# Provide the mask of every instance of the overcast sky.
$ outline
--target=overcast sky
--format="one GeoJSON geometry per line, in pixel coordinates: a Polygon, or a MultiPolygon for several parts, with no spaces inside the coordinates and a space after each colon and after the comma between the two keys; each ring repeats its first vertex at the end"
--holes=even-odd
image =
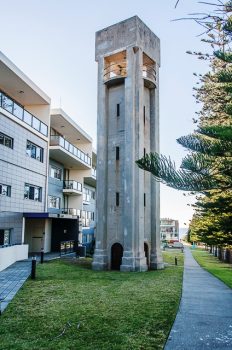
{"type": "MultiPolygon", "coordinates": [[[[43,90],[52,98],[52,107],[60,107],[86,131],[91,135],[96,146],[97,88],[97,65],[94,60],[95,42],[95,32],[103,28],[135,15],[138,15],[161,40],[160,99],[160,145],[161,153],[169,155],[179,164],[186,151],[176,144],[176,139],[193,131],[192,119],[197,108],[194,101],[192,87],[196,81],[192,72],[205,72],[207,68],[202,62],[184,52],[190,49],[207,51],[209,48],[201,43],[198,35],[203,31],[194,21],[171,21],[175,19],[185,17],[189,13],[206,11],[208,6],[199,4],[197,0],[180,0],[178,7],[174,9],[176,0],[118,0],[113,2],[104,0],[6,0],[0,0],[1,45],[0,50],[11,60],[43,90]]],[[[179,219],[181,228],[192,218],[192,208],[186,204],[192,201],[191,197],[184,197],[183,193],[161,186],[161,216],[179,219]]]]}

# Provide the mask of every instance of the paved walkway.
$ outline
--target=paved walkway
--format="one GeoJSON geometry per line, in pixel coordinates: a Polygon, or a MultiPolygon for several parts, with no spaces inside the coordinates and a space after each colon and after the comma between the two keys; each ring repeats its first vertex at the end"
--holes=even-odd
{"type": "MultiPolygon", "coordinates": [[[[0,272],[0,313],[2,313],[21,287],[30,275],[31,271],[31,256],[28,260],[20,261],[13,264],[4,270],[0,272]]],[[[59,258],[60,257],[58,253],[49,253],[44,255],[44,261],[47,261],[59,258]]],[[[40,254],[37,254],[37,262],[40,262],[40,254]]]]}
{"type": "Polygon", "coordinates": [[[24,283],[29,276],[30,275],[31,267],[31,263],[30,259],[25,261],[20,261],[13,264],[4,270],[0,272],[0,302],[1,312],[3,312],[7,306],[8,304],[13,298],[24,283]]]}
{"type": "Polygon", "coordinates": [[[189,248],[185,247],[185,261],[183,287],[182,296],[179,311],[164,349],[167,350],[208,350],[217,349],[224,350],[232,349],[232,290],[223,283],[203,269],[198,264],[194,259],[189,248]]]}

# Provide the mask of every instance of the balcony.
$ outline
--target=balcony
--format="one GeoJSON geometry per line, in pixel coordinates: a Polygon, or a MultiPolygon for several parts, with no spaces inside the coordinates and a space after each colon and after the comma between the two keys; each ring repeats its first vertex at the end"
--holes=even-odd
{"type": "Polygon", "coordinates": [[[90,173],[86,176],[84,178],[84,183],[93,187],[96,187],[96,169],[92,168],[90,173]]]}
{"type": "Polygon", "coordinates": [[[62,136],[52,135],[50,137],[50,156],[54,159],[63,164],[68,168],[79,169],[89,169],[91,166],[91,158],[86,154],[69,142],[64,138],[62,136]]]}
{"type": "Polygon", "coordinates": [[[111,85],[121,83],[127,75],[127,68],[126,51],[125,51],[118,53],[105,58],[104,77],[104,82],[111,85]]]}
{"type": "Polygon", "coordinates": [[[40,133],[45,136],[48,136],[48,126],[41,121],[29,112],[22,106],[14,100],[1,91],[0,92],[0,107],[1,107],[8,112],[34,129],[40,133]]]}
{"type": "Polygon", "coordinates": [[[63,193],[67,195],[81,195],[82,193],[82,184],[74,180],[65,180],[63,183],[63,193]]]}
{"type": "Polygon", "coordinates": [[[78,216],[80,219],[81,215],[81,210],[74,208],[64,208],[60,210],[62,211],[61,212],[62,214],[59,214],[62,216],[63,213],[64,217],[65,215],[72,216],[78,216]]]}
{"type": "Polygon", "coordinates": [[[144,85],[149,88],[154,88],[156,85],[156,65],[154,61],[144,53],[143,54],[143,62],[142,71],[142,75],[144,79],[144,85]]]}

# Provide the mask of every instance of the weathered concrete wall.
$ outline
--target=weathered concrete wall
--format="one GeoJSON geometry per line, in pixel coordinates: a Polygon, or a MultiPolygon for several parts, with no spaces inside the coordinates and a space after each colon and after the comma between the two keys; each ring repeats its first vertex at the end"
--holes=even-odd
{"type": "Polygon", "coordinates": [[[160,40],[141,20],[138,16],[134,16],[130,18],[101,30],[96,33],[95,46],[95,58],[97,62],[101,56],[106,56],[113,53],[118,51],[122,51],[130,46],[137,46],[141,48],[149,57],[153,58],[160,67],[160,40]]]}
{"type": "Polygon", "coordinates": [[[148,244],[148,259],[151,268],[155,269],[163,267],[160,249],[159,214],[159,187],[152,178],[150,174],[139,169],[135,161],[151,151],[159,151],[159,118],[158,83],[158,69],[160,62],[159,40],[139,18],[136,16],[96,33],[96,59],[98,63],[98,151],[97,170],[98,174],[97,185],[97,223],[96,246],[93,264],[93,269],[109,269],[111,265],[111,248],[114,243],[120,243],[123,248],[123,255],[120,267],[121,271],[146,271],[148,267],[144,249],[144,243],[148,244]],[[126,58],[126,75],[120,77],[115,74],[109,76],[110,82],[104,81],[106,77],[104,70],[105,66],[105,57],[108,57],[107,64],[109,65],[110,55],[124,51],[126,58]],[[148,55],[155,63],[157,80],[150,84],[144,77],[143,73],[144,59],[144,54],[148,55]],[[119,147],[119,159],[116,161],[116,147],[119,147]],[[119,203],[116,203],[116,196],[119,192],[119,203]],[[119,105],[120,112],[117,116],[117,105],[119,105]]]}

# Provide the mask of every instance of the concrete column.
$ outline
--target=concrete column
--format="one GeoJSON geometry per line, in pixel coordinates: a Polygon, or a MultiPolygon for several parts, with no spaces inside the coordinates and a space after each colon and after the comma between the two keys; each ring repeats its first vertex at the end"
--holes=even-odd
{"type": "Polygon", "coordinates": [[[22,216],[22,230],[21,243],[24,244],[25,242],[24,243],[25,239],[25,217],[22,216]]]}
{"type": "Polygon", "coordinates": [[[135,263],[134,258],[134,234],[133,236],[134,228],[134,167],[133,163],[134,155],[134,137],[135,139],[134,130],[134,88],[135,82],[134,75],[135,69],[133,48],[131,47],[127,49],[127,76],[125,80],[125,117],[124,126],[125,130],[124,149],[124,173],[122,174],[124,183],[124,220],[123,224],[124,228],[124,247],[121,269],[121,271],[134,271],[135,268],[134,263],[135,263]]]}
{"type": "Polygon", "coordinates": [[[135,139],[135,157],[134,162],[135,182],[134,186],[135,198],[134,206],[135,210],[135,214],[134,218],[135,222],[135,231],[134,233],[136,242],[135,249],[136,256],[135,267],[135,271],[145,271],[148,269],[144,251],[144,172],[140,170],[136,164],[135,165],[135,160],[139,159],[143,156],[144,150],[144,124],[143,120],[144,92],[144,81],[142,73],[143,59],[143,52],[142,48],[137,49],[135,48],[136,69],[135,74],[135,139]]]}
{"type": "Polygon", "coordinates": [[[125,195],[124,212],[124,251],[121,268],[121,271],[143,271],[147,270],[146,261],[143,248],[144,240],[144,232],[143,197],[144,189],[140,186],[144,187],[143,179],[143,175],[135,163],[135,159],[139,159],[144,143],[143,134],[140,129],[143,106],[142,102],[143,98],[142,94],[143,88],[142,69],[142,50],[137,47],[129,47],[127,50],[127,60],[128,64],[127,71],[127,77],[125,81],[125,155],[124,178],[124,191],[125,195]]]}
{"type": "MultiPolygon", "coordinates": [[[[160,246],[160,187],[158,182],[151,176],[151,243],[150,266],[151,269],[161,269],[164,267],[163,262],[160,246]]],[[[151,152],[159,152],[159,94],[158,96],[159,89],[158,85],[159,81],[158,70],[158,66],[157,68],[156,74],[157,78],[157,85],[156,89],[151,89],[150,101],[151,105],[150,124],[150,133],[151,137],[150,142],[151,148],[151,152]]]]}
{"type": "Polygon", "coordinates": [[[101,57],[98,62],[98,106],[97,129],[97,133],[98,137],[97,142],[97,175],[96,208],[96,227],[97,235],[96,246],[92,266],[93,270],[104,270],[108,268],[107,245],[107,196],[108,174],[107,168],[108,162],[108,153],[107,149],[108,137],[108,130],[107,107],[108,98],[107,95],[107,88],[103,81],[104,73],[104,59],[105,58],[101,57]]]}

